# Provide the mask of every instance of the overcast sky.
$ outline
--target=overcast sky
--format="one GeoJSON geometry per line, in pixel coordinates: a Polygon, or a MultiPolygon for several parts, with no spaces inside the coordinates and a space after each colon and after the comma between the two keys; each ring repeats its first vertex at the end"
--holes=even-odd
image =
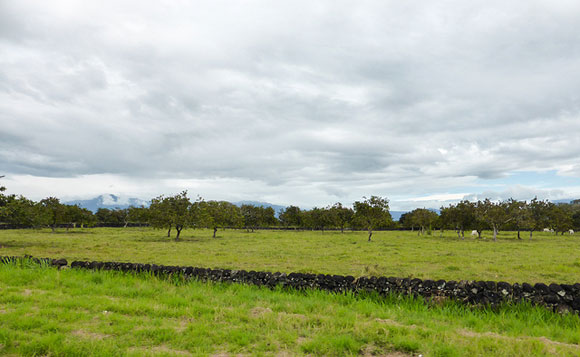
{"type": "Polygon", "coordinates": [[[45,197],[89,198],[105,192],[144,199],[185,190],[208,199],[265,201],[281,205],[322,206],[339,201],[349,204],[365,195],[388,196],[393,210],[438,206],[464,198],[580,198],[580,3],[576,1],[203,1],[0,1],[0,174],[8,191],[37,199],[45,197]]]}

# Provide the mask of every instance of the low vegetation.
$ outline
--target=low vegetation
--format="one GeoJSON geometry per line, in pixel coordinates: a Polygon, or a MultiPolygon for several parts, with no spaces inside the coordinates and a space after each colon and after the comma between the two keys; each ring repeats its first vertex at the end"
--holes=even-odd
{"type": "Polygon", "coordinates": [[[177,356],[198,355],[388,355],[479,356],[500,355],[521,356],[544,355],[578,355],[580,351],[580,319],[574,315],[558,315],[541,308],[519,305],[492,311],[484,309],[471,309],[451,303],[435,306],[407,298],[330,294],[317,291],[304,292],[266,289],[236,284],[217,284],[121,273],[108,271],[63,270],[26,264],[0,264],[0,354],[37,355],[173,355],[177,356]]]}
{"type": "Polygon", "coordinates": [[[251,234],[243,230],[220,231],[216,238],[212,238],[213,230],[185,229],[179,242],[167,238],[165,232],[145,227],[137,228],[102,228],[63,230],[54,234],[49,230],[0,230],[0,255],[30,255],[38,257],[65,258],[71,260],[119,261],[234,269],[338,274],[359,276],[376,275],[453,280],[488,280],[513,282],[576,283],[580,280],[579,236],[572,235],[560,235],[538,232],[533,239],[517,240],[515,232],[499,232],[497,243],[491,240],[492,234],[488,231],[483,232],[483,239],[470,238],[459,239],[454,231],[434,232],[430,235],[417,236],[416,232],[404,231],[380,231],[373,233],[373,242],[367,242],[367,232],[313,231],[284,231],[258,230],[251,234]]]}

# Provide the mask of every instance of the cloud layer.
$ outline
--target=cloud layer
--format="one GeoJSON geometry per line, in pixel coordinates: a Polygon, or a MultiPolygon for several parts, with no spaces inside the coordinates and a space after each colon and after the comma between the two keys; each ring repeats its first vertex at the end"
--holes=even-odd
{"type": "MultiPolygon", "coordinates": [[[[47,3],[21,1],[0,3],[0,160],[3,173],[17,178],[30,177],[29,192],[42,181],[76,182],[65,195],[78,196],[97,188],[107,193],[107,177],[120,187],[144,185],[124,192],[152,195],[183,188],[224,199],[260,199],[313,206],[373,194],[406,199],[436,194],[479,193],[489,190],[501,192],[508,188],[487,185],[517,172],[551,172],[574,179],[567,191],[580,192],[579,156],[580,110],[580,4],[574,1],[510,3],[495,1],[425,3],[416,1],[321,2],[215,1],[110,2],[86,3],[59,1],[47,3]]],[[[530,182],[528,189],[561,189],[530,182]]]]}

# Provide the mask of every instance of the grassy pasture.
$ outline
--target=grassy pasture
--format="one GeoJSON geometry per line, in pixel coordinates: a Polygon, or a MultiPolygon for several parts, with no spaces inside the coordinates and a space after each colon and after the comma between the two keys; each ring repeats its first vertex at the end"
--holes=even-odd
{"type": "Polygon", "coordinates": [[[420,301],[408,299],[365,297],[320,292],[274,291],[251,286],[180,281],[176,279],[161,279],[143,274],[137,275],[106,271],[61,270],[34,265],[0,264],[0,355],[17,355],[84,356],[89,355],[118,356],[165,355],[170,356],[209,355],[223,356],[232,355],[374,355],[401,356],[422,354],[426,356],[485,356],[496,355],[523,356],[546,355],[577,356],[580,352],[580,319],[573,315],[558,315],[540,308],[518,305],[492,312],[480,309],[473,310],[451,303],[440,306],[429,306],[420,301]]]}
{"type": "Polygon", "coordinates": [[[451,231],[445,232],[441,238],[438,231],[431,236],[418,236],[412,232],[375,232],[372,242],[367,242],[365,232],[275,231],[258,231],[250,234],[243,230],[220,231],[214,240],[210,230],[184,230],[181,241],[177,242],[165,237],[166,232],[147,228],[97,228],[73,230],[67,234],[63,229],[54,234],[47,230],[12,230],[0,231],[0,255],[29,255],[44,257],[84,260],[121,261],[234,269],[323,273],[360,276],[365,275],[379,275],[454,280],[489,280],[513,282],[580,283],[580,235],[564,236],[535,232],[533,239],[517,240],[514,232],[501,232],[497,242],[491,241],[491,232],[483,232],[487,239],[479,240],[469,237],[462,241],[451,231]]]}

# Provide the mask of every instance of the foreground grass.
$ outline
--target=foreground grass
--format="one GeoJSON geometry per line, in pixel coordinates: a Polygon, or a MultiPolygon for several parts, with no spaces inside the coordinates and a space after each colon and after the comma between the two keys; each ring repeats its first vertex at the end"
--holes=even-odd
{"type": "Polygon", "coordinates": [[[35,265],[21,266],[0,264],[0,355],[220,355],[301,355],[425,355],[444,356],[467,355],[473,356],[508,355],[580,355],[580,318],[575,315],[557,315],[544,309],[521,305],[503,308],[498,311],[472,310],[452,303],[432,308],[418,300],[329,294],[322,292],[273,291],[245,285],[189,282],[116,272],[95,272],[83,270],[58,270],[35,265]]]}
{"type": "Polygon", "coordinates": [[[497,243],[488,239],[480,241],[469,237],[460,241],[453,232],[445,232],[441,238],[437,232],[432,236],[418,237],[414,232],[375,232],[372,242],[366,242],[366,232],[353,232],[269,231],[250,233],[240,230],[219,231],[216,239],[211,238],[212,232],[207,230],[184,230],[182,241],[177,242],[165,237],[165,232],[146,228],[97,228],[72,230],[69,234],[63,230],[53,234],[48,230],[12,230],[0,231],[0,255],[25,255],[82,260],[120,261],[233,269],[325,273],[360,276],[365,275],[379,275],[454,280],[490,280],[514,282],[575,283],[580,281],[580,235],[555,236],[551,234],[536,232],[533,240],[516,240],[514,232],[501,232],[497,243]]]}

